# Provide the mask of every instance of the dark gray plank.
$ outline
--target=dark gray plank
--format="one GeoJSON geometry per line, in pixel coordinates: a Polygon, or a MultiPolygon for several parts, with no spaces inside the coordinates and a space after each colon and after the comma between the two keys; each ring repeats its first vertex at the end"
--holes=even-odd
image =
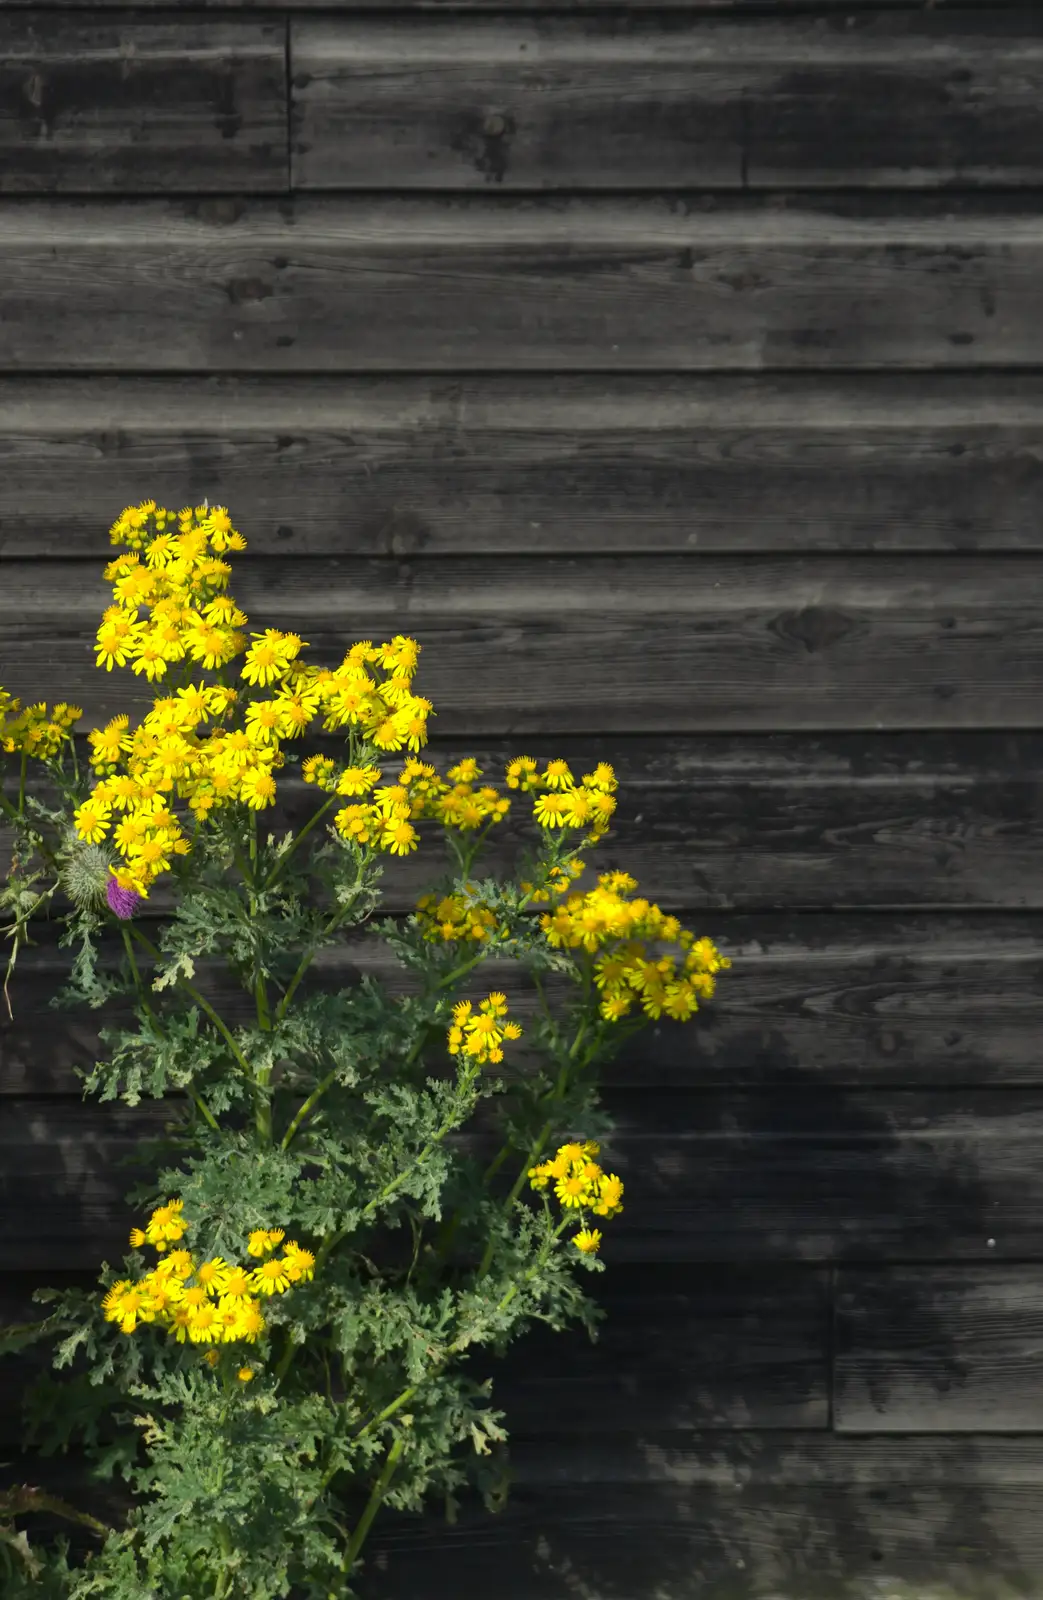
{"type": "MultiPolygon", "coordinates": [[[[1035,1600],[1043,1574],[1043,1543],[1039,1533],[1040,1441],[993,1439],[872,1440],[752,1433],[691,1435],[678,1447],[642,1440],[618,1444],[511,1440],[512,1483],[507,1508],[494,1516],[467,1493],[457,1524],[448,1526],[437,1502],[422,1517],[382,1509],[366,1544],[360,1593],[384,1600],[416,1600],[438,1593],[476,1600],[492,1590],[516,1600],[646,1600],[650,1593],[679,1600],[868,1600],[882,1592],[896,1600],[1035,1600]]],[[[0,1473],[0,1484],[38,1482],[115,1523],[127,1503],[126,1490],[89,1484],[79,1457],[16,1457],[0,1473]]]]}
{"type": "MultiPolygon", "coordinates": [[[[506,762],[524,752],[537,760],[564,757],[577,777],[603,759],[613,764],[619,784],[611,830],[602,843],[585,851],[580,888],[592,887],[599,871],[626,870],[637,878],[643,892],[672,910],[739,911],[921,907],[1028,909],[1043,907],[1038,818],[1043,770],[1043,738],[1037,734],[926,730],[922,733],[586,738],[429,743],[422,754],[443,775],[465,755],[477,758],[482,775],[511,798],[512,812],[490,835],[477,858],[483,870],[503,877],[516,874],[523,850],[536,842],[531,799],[509,791],[503,781],[506,762]]],[[[434,823],[420,823],[422,846],[404,859],[383,858],[382,890],[388,911],[407,911],[445,867],[442,830],[434,823]]],[[[265,820],[276,835],[310,821],[320,801],[289,767],[280,775],[277,803],[265,820]]],[[[98,691],[108,694],[108,676],[98,673],[86,687],[88,712],[98,713],[98,691]]],[[[388,779],[400,771],[401,754],[381,764],[388,779]]],[[[343,746],[330,739],[319,746],[341,759],[343,746]]],[[[157,909],[166,906],[162,883],[156,887],[157,909]]],[[[0,828],[0,859],[11,836],[0,828]]],[[[63,685],[48,682],[46,690],[56,696],[63,685]]],[[[43,798],[47,781],[35,784],[43,798]]]]}
{"type": "MultiPolygon", "coordinates": [[[[311,659],[332,665],[352,638],[406,630],[422,645],[418,689],[435,703],[438,733],[449,736],[676,733],[831,729],[1038,727],[1043,671],[1043,575],[1033,559],[864,555],[839,558],[620,557],[579,561],[556,557],[446,560],[240,560],[231,587],[256,626],[296,628],[311,647],[311,659]]],[[[110,593],[93,564],[5,562],[0,609],[4,684],[15,696],[72,700],[99,718],[151,702],[144,680],[130,670],[97,673],[90,643],[110,593]]]]}
{"type": "MultiPolygon", "coordinates": [[[[606,1313],[595,1344],[579,1325],[559,1334],[537,1324],[499,1360],[486,1351],[478,1359],[493,1382],[494,1404],[505,1411],[510,1432],[615,1434],[699,1427],[719,1429],[826,1428],[828,1417],[826,1342],[828,1325],[825,1274],[803,1269],[747,1273],[715,1268],[694,1278],[689,1270],[639,1266],[605,1274],[590,1291],[606,1313]]],[[[32,1303],[29,1279],[0,1280],[0,1325],[38,1319],[46,1312],[32,1303]]],[[[0,1365],[0,1450],[17,1444],[21,1394],[8,1376],[16,1367],[0,1365]]],[[[17,1369],[29,1377],[49,1364],[48,1346],[41,1345],[17,1358],[17,1369]]],[[[78,1276],[73,1281],[92,1291],[97,1279],[78,1276]]]]}
{"type": "MultiPolygon", "coordinates": [[[[604,9],[624,5],[627,10],[662,12],[664,0],[569,0],[567,7],[557,0],[475,0],[437,0],[373,0],[366,10],[415,12],[435,14],[450,9],[463,12],[549,11],[604,9]]],[[[682,0],[669,8],[712,16],[734,12],[786,16],[809,11],[809,0],[682,0]]],[[[827,14],[838,11],[848,14],[882,11],[923,10],[926,0],[812,0],[814,10],[827,14]]],[[[315,0],[198,0],[197,10],[317,10],[315,0]]],[[[66,10],[99,9],[98,0],[3,0],[3,9],[66,10]]],[[[981,11],[983,0],[930,0],[929,10],[936,7],[947,12],[981,11]]],[[[148,10],[154,7],[170,8],[170,0],[114,0],[105,10],[148,10]]],[[[1027,0],[992,0],[992,8],[1032,15],[1027,0]]],[[[322,6],[322,11],[356,10],[340,0],[335,4],[322,6]]]]}
{"type": "Polygon", "coordinates": [[[114,20],[104,15],[68,17],[18,12],[0,16],[0,194],[223,191],[234,187],[281,192],[287,188],[285,34],[280,22],[203,21],[183,16],[148,22],[114,20]]]}
{"type": "Polygon", "coordinates": [[[607,1315],[592,1346],[584,1329],[563,1336],[538,1325],[488,1369],[494,1381],[494,1403],[506,1410],[510,1431],[528,1435],[614,1435],[697,1428],[827,1428],[830,1419],[825,1375],[828,1320],[826,1274],[796,1269],[734,1272],[726,1267],[701,1271],[635,1263],[609,1270],[590,1292],[607,1315]]]}
{"type": "Polygon", "coordinates": [[[387,372],[628,370],[1029,368],[1043,363],[1039,284],[1043,270],[1043,223],[1036,207],[998,196],[966,200],[865,196],[830,201],[740,198],[532,199],[493,195],[436,198],[301,197],[284,201],[221,199],[78,203],[68,198],[11,203],[0,228],[0,277],[5,287],[5,320],[0,330],[0,370],[15,371],[387,372]]]}
{"type": "Polygon", "coordinates": [[[291,22],[292,176],[297,189],[617,189],[1006,185],[1039,183],[1043,170],[1043,23],[1038,13],[973,12],[817,17],[726,23],[680,15],[519,18],[416,15],[407,22],[326,15],[291,22]]]}
{"type": "Polygon", "coordinates": [[[82,1271],[87,1263],[123,1259],[129,1228],[141,1219],[126,1203],[124,1196],[156,1167],[153,1160],[141,1165],[140,1140],[164,1137],[166,1129],[185,1114],[181,1101],[149,1101],[132,1110],[122,1105],[28,1099],[7,1104],[0,1122],[0,1271],[82,1271]]]}
{"type": "MultiPolygon", "coordinates": [[[[602,1098],[616,1131],[603,1141],[603,1160],[627,1185],[624,1213],[607,1225],[602,1254],[610,1270],[615,1262],[881,1262],[1018,1260],[1043,1253],[1043,1090],[863,1091],[818,1087],[811,1094],[785,1089],[744,1094],[606,1089],[602,1098]]],[[[176,1103],[151,1102],[138,1108],[42,1099],[8,1102],[0,1130],[0,1270],[82,1266],[85,1253],[119,1252],[133,1219],[122,1198],[132,1184],[112,1160],[179,1112],[176,1103]]],[[[480,1114],[452,1143],[488,1161],[499,1145],[485,1101],[480,1114]]]]}
{"type": "Polygon", "coordinates": [[[713,377],[478,377],[439,382],[409,378],[64,376],[0,377],[0,557],[102,553],[111,522],[127,502],[227,505],[255,554],[353,555],[721,552],[826,550],[1036,550],[1043,543],[1039,506],[1043,490],[1043,380],[1033,374],[713,377]]]}
{"type": "Polygon", "coordinates": [[[1031,1432],[1043,1429],[1043,1383],[1039,1355],[1043,1310],[1043,1267],[1024,1264],[986,1268],[925,1268],[872,1272],[845,1270],[837,1276],[835,1371],[835,1425],[844,1432],[1031,1432]]]}
{"type": "MultiPolygon", "coordinates": [[[[971,917],[700,913],[685,915],[686,924],[714,941],[733,966],[719,976],[716,993],[688,1023],[652,1022],[601,1067],[601,1082],[613,1088],[671,1088],[844,1085],[872,1087],[1043,1085],[1041,1038],[1043,930],[1039,917],[971,917]]],[[[86,1071],[106,1052],[98,1037],[98,1026],[129,1018],[129,1012],[113,1004],[101,1012],[49,1010],[47,1005],[67,971],[67,956],[54,949],[54,932],[46,943],[21,955],[10,989],[14,1019],[0,1006],[0,1096],[79,1094],[77,1068],[86,1071]]],[[[528,1076],[542,1059],[528,1032],[541,1011],[532,980],[515,962],[482,962],[458,992],[475,1000],[495,988],[508,994],[511,1010],[526,1030],[500,1071],[508,1078],[528,1076]]],[[[399,966],[384,941],[359,932],[324,956],[315,983],[320,987],[350,987],[367,972],[393,996],[416,993],[416,979],[399,966]]],[[[249,996],[232,988],[227,974],[199,963],[199,984],[227,1021],[246,1023],[252,1016],[249,996]]],[[[565,981],[546,979],[543,988],[556,1015],[573,996],[565,981]]]]}

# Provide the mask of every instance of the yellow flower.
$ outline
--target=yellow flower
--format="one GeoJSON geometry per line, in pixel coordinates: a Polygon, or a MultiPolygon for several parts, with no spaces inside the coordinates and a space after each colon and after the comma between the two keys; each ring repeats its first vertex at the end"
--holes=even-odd
{"type": "Polygon", "coordinates": [[[222,1257],[218,1256],[203,1262],[197,1267],[195,1275],[198,1283],[205,1287],[210,1293],[215,1294],[222,1291],[225,1283],[232,1270],[229,1265],[222,1257]]]}
{"type": "Polygon", "coordinates": [[[589,1254],[597,1251],[600,1245],[602,1237],[600,1230],[590,1230],[584,1228],[576,1232],[572,1237],[573,1244],[581,1251],[589,1254]]]}
{"type": "Polygon", "coordinates": [[[238,1369],[237,1376],[238,1380],[245,1383],[251,1380],[254,1376],[254,1372],[252,1368],[245,1366],[238,1369]]]}
{"type": "Polygon", "coordinates": [[[598,1216],[611,1217],[620,1213],[623,1209],[621,1202],[624,1187],[617,1175],[605,1174],[598,1179],[598,1201],[591,1207],[598,1216]]]}
{"type": "Polygon", "coordinates": [[[287,675],[292,659],[298,654],[302,642],[294,635],[282,633],[274,629],[267,629],[261,634],[252,634],[253,643],[247,651],[240,675],[250,684],[263,686],[279,681],[287,675]]]}
{"type": "Polygon", "coordinates": [[[287,1267],[287,1262],[280,1258],[272,1257],[261,1264],[251,1275],[253,1287],[266,1295],[285,1292],[289,1288],[291,1281],[287,1267]]]}
{"type": "Polygon", "coordinates": [[[564,796],[552,793],[538,796],[534,806],[534,816],[539,826],[551,828],[563,826],[568,804],[564,796]]]}
{"type": "Polygon", "coordinates": [[[248,1253],[253,1256],[258,1257],[266,1254],[282,1241],[284,1234],[283,1230],[262,1230],[253,1230],[249,1236],[248,1253]]]}
{"type": "Polygon", "coordinates": [[[229,1268],[221,1287],[222,1302],[238,1302],[248,1298],[251,1290],[251,1280],[250,1275],[244,1268],[237,1266],[229,1268]]]}
{"type": "Polygon", "coordinates": [[[118,761],[125,746],[125,737],[129,719],[125,714],[112,719],[103,729],[89,731],[88,737],[92,750],[92,763],[97,767],[112,765],[118,761]]]}
{"type": "Polygon", "coordinates": [[[87,842],[94,843],[100,842],[108,833],[111,816],[111,803],[90,797],[74,812],[74,825],[78,836],[87,842]]]}
{"type": "Polygon", "coordinates": [[[574,785],[574,780],[567,762],[559,759],[549,762],[542,776],[542,780],[551,790],[571,790],[574,785]]]}
{"type": "Polygon", "coordinates": [[[242,1305],[236,1325],[236,1336],[253,1343],[264,1330],[266,1325],[264,1317],[256,1300],[250,1300],[242,1305]]]}
{"type": "Polygon", "coordinates": [[[381,769],[372,765],[362,767],[349,765],[341,773],[337,781],[335,791],[338,795],[347,796],[363,795],[369,793],[382,775],[381,769]]]}
{"type": "Polygon", "coordinates": [[[130,1233],[129,1241],[131,1248],[140,1248],[146,1241],[146,1236],[144,1231],[138,1228],[133,1228],[130,1233]]]}
{"type": "Polygon", "coordinates": [[[296,1241],[288,1241],[284,1248],[284,1257],[287,1273],[292,1282],[311,1281],[314,1275],[315,1257],[313,1253],[299,1246],[296,1241]]]}
{"type": "Polygon", "coordinates": [[[419,834],[409,821],[401,819],[388,825],[380,835],[380,847],[394,855],[404,856],[419,845],[419,834]]]}
{"type": "Polygon", "coordinates": [[[276,780],[270,770],[265,766],[258,765],[247,769],[240,780],[240,798],[253,809],[261,809],[274,804],[277,787],[276,780]]]}
{"type": "Polygon", "coordinates": [[[187,1322],[189,1339],[196,1343],[212,1343],[220,1336],[221,1326],[217,1308],[209,1303],[190,1308],[187,1322]]]}

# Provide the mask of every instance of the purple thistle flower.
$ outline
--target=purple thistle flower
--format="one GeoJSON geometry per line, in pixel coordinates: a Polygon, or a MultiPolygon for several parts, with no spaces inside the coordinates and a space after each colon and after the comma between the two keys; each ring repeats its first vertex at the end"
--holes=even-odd
{"type": "Polygon", "coordinates": [[[110,876],[106,888],[106,897],[109,907],[119,918],[126,920],[131,918],[143,897],[135,891],[121,887],[114,876],[110,876]]]}

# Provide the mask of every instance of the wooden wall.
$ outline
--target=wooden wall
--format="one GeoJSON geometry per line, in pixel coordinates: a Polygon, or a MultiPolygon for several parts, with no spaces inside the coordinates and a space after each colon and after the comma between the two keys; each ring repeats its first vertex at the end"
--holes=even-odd
{"type": "MultiPolygon", "coordinates": [[[[1043,1585],[1043,566],[1043,6],[729,0],[679,5],[335,5],[49,6],[0,4],[0,681],[17,693],[82,700],[92,721],[141,703],[139,680],[91,667],[108,525],[127,502],[225,503],[251,543],[234,586],[255,623],[297,626],[319,651],[401,629],[422,642],[421,686],[438,708],[430,752],[611,758],[622,776],[617,832],[599,853],[734,958],[714,1001],[691,1025],[652,1027],[606,1077],[628,1205],[605,1245],[603,1337],[533,1335],[502,1370],[517,1481],[506,1513],[386,1520],[371,1543],[368,1600],[711,1600],[1038,1596],[1043,1585]]],[[[126,1174],[112,1163],[168,1108],[83,1105],[72,1069],[96,1048],[95,1018],[46,1011],[60,964],[45,940],[18,979],[15,1022],[0,1021],[0,1301],[11,1315],[33,1284],[88,1273],[124,1240],[126,1174]]],[[[16,1383],[0,1368],[0,1454],[16,1443],[16,1383]]],[[[388,876],[390,905],[405,912],[425,875],[410,861],[388,876]]],[[[343,962],[381,967],[380,952],[357,948],[343,962]]]]}

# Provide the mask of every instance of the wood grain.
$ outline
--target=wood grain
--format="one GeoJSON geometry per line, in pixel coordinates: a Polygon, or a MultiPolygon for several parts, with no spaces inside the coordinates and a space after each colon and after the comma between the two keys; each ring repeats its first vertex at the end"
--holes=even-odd
{"type": "Polygon", "coordinates": [[[1007,186],[1038,183],[1043,173],[1043,27],[1039,16],[983,11],[758,19],[753,26],[666,14],[535,18],[413,16],[407,23],[321,15],[291,22],[291,165],[295,189],[629,189],[1007,186]]]}
{"type": "MultiPolygon", "coordinates": [[[[580,737],[448,742],[439,735],[424,748],[423,756],[443,776],[463,757],[477,758],[482,776],[511,798],[512,812],[488,836],[478,861],[496,875],[517,875],[521,850],[537,843],[529,799],[505,787],[504,768],[513,757],[564,758],[577,778],[603,760],[612,763],[619,783],[610,833],[587,853],[579,888],[591,887],[601,871],[626,870],[637,877],[642,892],[674,911],[743,911],[909,907],[1027,910],[1040,907],[1038,817],[1043,770],[1043,738],[1034,732],[995,734],[955,729],[892,734],[868,733],[580,737]]],[[[438,825],[421,823],[422,846],[404,859],[384,857],[381,887],[386,910],[405,913],[449,865],[438,825]]],[[[266,826],[276,835],[309,822],[317,807],[316,792],[287,767],[266,826]]],[[[344,746],[332,738],[314,744],[341,760],[344,746]]],[[[388,778],[400,771],[401,754],[381,765],[388,778]]],[[[159,912],[169,904],[162,881],[154,893],[159,912]]],[[[0,829],[0,859],[6,860],[11,835],[0,829]]],[[[91,684],[95,698],[110,680],[98,673],[91,684]]],[[[29,791],[48,797],[47,781],[36,780],[29,791]]]]}
{"type": "MultiPolygon", "coordinates": [[[[443,1591],[470,1600],[495,1588],[518,1600],[569,1600],[581,1589],[588,1600],[643,1600],[649,1581],[669,1600],[761,1600],[766,1593],[781,1600],[866,1600],[883,1586],[895,1600],[1030,1600],[1043,1573],[1037,1509],[1040,1475],[1038,1440],[1030,1438],[833,1438],[826,1434],[694,1432],[666,1444],[647,1437],[619,1440],[510,1439],[512,1481],[506,1510],[493,1516],[467,1491],[458,1523],[449,1526],[437,1502],[422,1516],[382,1510],[366,1543],[365,1593],[390,1600],[443,1591]]],[[[81,1458],[71,1455],[40,1460],[15,1457],[0,1469],[0,1483],[36,1481],[116,1525],[129,1502],[125,1488],[88,1483],[81,1458]]]]}
{"type": "MultiPolygon", "coordinates": [[[[786,1086],[795,1092],[821,1084],[869,1087],[1043,1086],[1040,979],[1043,968],[1043,924],[1038,917],[976,917],[764,913],[688,915],[685,923],[714,940],[734,965],[720,976],[716,993],[688,1023],[652,1022],[602,1067],[600,1081],[612,1089],[786,1086]]],[[[42,931],[40,947],[22,954],[10,990],[14,1019],[0,1009],[0,1096],[71,1095],[82,1091],[76,1069],[87,1071],[105,1053],[98,1026],[129,1020],[129,1013],[112,1003],[100,1012],[48,1010],[48,1003],[65,976],[68,959],[42,931]]],[[[396,963],[384,941],[361,933],[322,958],[314,981],[317,988],[349,988],[366,972],[393,997],[416,992],[416,982],[396,963]]],[[[541,1011],[532,979],[513,962],[482,962],[459,993],[476,1000],[495,988],[508,993],[512,1012],[527,1030],[541,1011]]],[[[227,975],[201,962],[198,971],[201,988],[231,1024],[250,1021],[249,998],[231,988],[227,975]]],[[[544,1058],[524,1034],[501,1070],[507,1078],[529,1075],[544,1058]]],[[[546,997],[556,1014],[568,1005],[573,991],[562,981],[544,981],[546,997]]]]}
{"type": "Polygon", "coordinates": [[[811,198],[540,198],[484,195],[428,198],[334,198],[93,201],[29,200],[6,212],[0,234],[0,276],[5,286],[5,321],[0,327],[0,371],[334,372],[574,371],[1030,368],[1043,363],[1038,284],[1043,273],[1043,224],[1034,205],[992,195],[970,200],[865,195],[819,202],[811,198]]]}
{"type": "Polygon", "coordinates": [[[976,1432],[986,1425],[991,1432],[1039,1432],[1043,1427],[1043,1382],[1039,1361],[1043,1268],[1022,1262],[1015,1267],[891,1269],[873,1272],[846,1270],[838,1274],[836,1307],[835,1426],[843,1432],[976,1432]]]}
{"type": "Polygon", "coordinates": [[[1036,551],[1043,545],[1043,379],[1010,373],[670,377],[489,375],[436,381],[405,377],[4,375],[0,390],[0,558],[108,554],[107,529],[127,503],[226,505],[254,554],[351,556],[722,553],[828,551],[1036,551]]]}
{"type": "MultiPolygon", "coordinates": [[[[1030,728],[1039,726],[1043,667],[1043,574],[1033,558],[870,556],[793,558],[564,558],[394,562],[358,559],[240,561],[232,585],[254,626],[296,628],[310,645],[312,661],[339,662],[349,639],[405,630],[421,644],[420,690],[434,702],[439,734],[525,738],[594,732],[617,735],[744,731],[957,727],[1030,728]]],[[[152,700],[146,682],[128,669],[103,675],[95,670],[90,642],[109,595],[93,564],[5,562],[0,609],[5,687],[28,702],[41,698],[71,700],[99,718],[141,709],[152,700]]]]}
{"type": "MultiPolygon", "coordinates": [[[[1043,1245],[1043,1090],[860,1091],[818,1086],[809,1094],[782,1088],[757,1092],[606,1090],[602,1100],[616,1131],[602,1142],[603,1163],[627,1185],[624,1213],[613,1220],[602,1249],[606,1262],[720,1263],[986,1261],[1040,1258],[1043,1245]]],[[[135,1108],[42,1098],[8,1103],[0,1130],[0,1270],[82,1266],[85,1250],[99,1257],[120,1248],[134,1219],[122,1198],[132,1185],[113,1160],[180,1114],[177,1103],[149,1103],[135,1108]]],[[[488,1161],[500,1144],[485,1104],[468,1131],[451,1136],[453,1146],[488,1161]]]]}
{"type": "Polygon", "coordinates": [[[151,22],[17,14],[0,15],[0,194],[198,193],[239,187],[280,193],[287,188],[285,38],[280,22],[202,21],[188,17],[151,22]]]}
{"type": "MultiPolygon", "coordinates": [[[[536,1324],[501,1359],[481,1351],[477,1359],[493,1383],[493,1404],[506,1412],[510,1432],[618,1435],[625,1432],[690,1428],[825,1428],[828,1416],[826,1351],[827,1317],[825,1274],[798,1268],[755,1274],[712,1268],[693,1282],[687,1269],[636,1266],[607,1275],[589,1291],[606,1313],[595,1344],[578,1323],[560,1334],[536,1324]]],[[[40,1319],[46,1310],[32,1304],[28,1282],[15,1278],[0,1287],[0,1325],[40,1319]]],[[[0,1449],[18,1445],[19,1394],[12,1381],[0,1386],[0,1449]]],[[[20,1357],[17,1369],[29,1376],[47,1367],[46,1345],[20,1357]]],[[[79,1277],[70,1280],[92,1292],[97,1280],[79,1277]]]]}

